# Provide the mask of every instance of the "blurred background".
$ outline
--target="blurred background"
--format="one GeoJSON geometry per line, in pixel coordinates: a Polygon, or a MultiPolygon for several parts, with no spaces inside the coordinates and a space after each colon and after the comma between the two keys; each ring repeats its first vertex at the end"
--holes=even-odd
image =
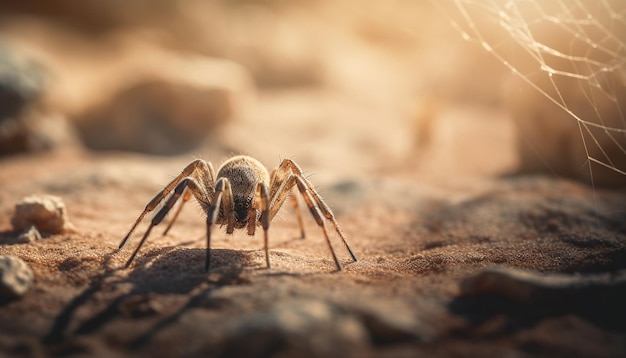
{"type": "Polygon", "coordinates": [[[600,186],[626,185],[626,62],[626,7],[622,1],[443,1],[305,1],[253,0],[223,1],[175,0],[93,1],[63,0],[55,1],[0,1],[0,156],[43,151],[82,150],[101,154],[125,152],[190,159],[200,157],[218,162],[232,154],[251,154],[271,167],[287,156],[307,168],[348,176],[390,174],[437,182],[460,177],[480,177],[535,172],[563,176],[600,186]]]}

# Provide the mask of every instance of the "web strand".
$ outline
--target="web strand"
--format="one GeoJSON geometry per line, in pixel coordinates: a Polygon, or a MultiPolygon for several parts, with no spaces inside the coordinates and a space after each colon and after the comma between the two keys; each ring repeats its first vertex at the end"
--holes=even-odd
{"type": "Polygon", "coordinates": [[[452,0],[450,8],[446,8],[438,2],[434,3],[449,19],[465,40],[476,42],[538,93],[565,113],[577,124],[582,145],[593,182],[592,163],[624,176],[626,182],[626,40],[626,3],[622,0],[556,0],[548,2],[537,0],[452,0]]]}

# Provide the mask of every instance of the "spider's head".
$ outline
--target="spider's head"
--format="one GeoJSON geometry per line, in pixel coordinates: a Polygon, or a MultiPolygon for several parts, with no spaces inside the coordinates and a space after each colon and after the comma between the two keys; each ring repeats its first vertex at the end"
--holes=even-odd
{"type": "Polygon", "coordinates": [[[253,198],[251,197],[239,197],[235,196],[234,199],[234,204],[235,228],[241,228],[245,227],[248,221],[249,215],[250,210],[252,206],[253,198]]]}

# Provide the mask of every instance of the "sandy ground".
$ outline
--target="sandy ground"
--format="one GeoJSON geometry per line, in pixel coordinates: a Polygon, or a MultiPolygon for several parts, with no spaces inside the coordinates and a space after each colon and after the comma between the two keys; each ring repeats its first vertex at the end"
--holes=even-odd
{"type": "Polygon", "coordinates": [[[337,272],[321,232],[309,215],[305,216],[306,239],[300,239],[295,216],[288,204],[270,225],[270,269],[265,268],[261,234],[251,238],[241,231],[231,236],[218,229],[212,244],[213,267],[208,274],[203,271],[205,250],[203,213],[189,204],[167,237],[157,228],[128,270],[122,267],[147,226],[147,218],[124,250],[116,247],[150,198],[193,158],[189,155],[168,158],[118,153],[96,154],[70,149],[55,153],[9,158],[0,161],[0,240],[8,244],[16,235],[9,225],[15,203],[26,195],[47,193],[63,197],[76,232],[54,235],[31,244],[0,245],[0,254],[18,256],[32,266],[36,283],[23,298],[0,305],[0,350],[3,355],[28,356],[62,355],[129,356],[410,356],[505,356],[618,356],[626,354],[624,310],[592,299],[589,307],[525,305],[487,297],[466,299],[459,294],[462,280],[481,268],[501,266],[580,275],[616,272],[626,267],[625,192],[600,190],[566,180],[543,176],[509,176],[515,165],[510,126],[501,112],[467,108],[443,112],[432,129],[430,146],[386,162],[384,150],[373,150],[365,157],[359,145],[344,145],[371,138],[370,147],[386,142],[370,132],[391,130],[371,125],[352,131],[319,131],[317,141],[325,146],[313,151],[314,143],[299,144],[294,136],[276,135],[277,127],[299,132],[320,124],[313,118],[285,123],[279,114],[281,100],[292,108],[305,104],[279,93],[259,100],[267,121],[252,123],[255,139],[241,140],[241,122],[225,127],[219,141],[196,154],[217,164],[232,151],[255,153],[270,167],[282,156],[298,160],[333,210],[359,260],[354,264],[335,234],[330,236],[345,271],[337,272]],[[263,147],[268,138],[275,138],[271,146],[263,147]],[[291,146],[295,151],[274,152],[291,146]]]}

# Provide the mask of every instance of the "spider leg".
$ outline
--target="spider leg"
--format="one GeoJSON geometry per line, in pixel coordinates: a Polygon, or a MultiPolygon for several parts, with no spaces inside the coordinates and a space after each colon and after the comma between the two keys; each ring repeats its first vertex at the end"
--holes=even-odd
{"type": "Polygon", "coordinates": [[[154,210],[165,197],[183,180],[188,177],[192,176],[197,179],[203,184],[207,191],[212,191],[215,180],[215,172],[211,163],[200,159],[196,159],[185,167],[178,176],[174,179],[157,194],[153,198],[146,206],[144,210],[137,219],[127,234],[122,240],[119,245],[120,250],[124,246],[136,228],[143,219],[146,214],[154,210]]]}
{"type": "Polygon", "coordinates": [[[292,188],[290,195],[290,198],[296,215],[300,230],[301,238],[303,239],[306,237],[301,213],[296,195],[295,196],[295,192],[292,188]]]}
{"type": "Polygon", "coordinates": [[[189,190],[185,190],[182,197],[182,201],[177,208],[177,209],[173,217],[170,221],[167,227],[163,232],[163,236],[167,235],[167,234],[177,219],[185,203],[190,199],[192,194],[189,190]]]}
{"type": "Polygon", "coordinates": [[[316,201],[312,198],[308,188],[302,176],[292,172],[293,169],[297,169],[301,173],[298,167],[294,164],[293,168],[289,166],[289,161],[285,159],[274,173],[273,177],[274,181],[272,182],[273,194],[271,202],[270,218],[277,214],[286,199],[293,190],[293,187],[297,185],[298,189],[316,222],[322,229],[325,238],[332,255],[338,271],[342,270],[341,265],[335,253],[327,233],[322,214],[316,204],[316,201]]]}
{"type": "Polygon", "coordinates": [[[159,224],[175,204],[176,202],[188,187],[194,194],[201,192],[201,190],[193,178],[187,177],[180,181],[174,190],[174,192],[168,199],[164,205],[153,218],[150,225],[144,234],[138,245],[124,266],[128,267],[132,262],[149,235],[153,227],[159,224]]]}
{"type": "MultiPolygon", "coordinates": [[[[225,178],[219,178],[215,185],[215,191],[213,203],[209,207],[207,213],[206,229],[207,239],[207,246],[205,264],[205,271],[208,272],[210,268],[210,252],[211,248],[210,244],[211,240],[211,235],[213,224],[215,224],[219,217],[220,207],[222,203],[224,194],[226,194],[226,200],[224,200],[224,206],[228,205],[233,206],[232,197],[232,192],[230,182],[225,178]]],[[[227,211],[223,206],[222,210],[225,215],[232,216],[232,212],[227,211]]]]}
{"type": "Polygon", "coordinates": [[[317,206],[325,217],[332,223],[333,227],[341,239],[344,245],[348,251],[352,258],[355,263],[357,258],[351,249],[343,233],[339,227],[337,222],[333,213],[317,191],[314,188],[310,182],[302,175],[298,175],[298,176],[306,186],[308,190],[317,204],[317,206]]]}
{"type": "Polygon", "coordinates": [[[270,268],[268,241],[268,233],[270,220],[269,211],[269,196],[267,186],[263,183],[258,183],[255,194],[254,202],[249,211],[248,218],[248,235],[255,235],[257,220],[257,209],[261,212],[258,223],[261,225],[264,231],[264,247],[265,251],[267,268],[270,268]]]}
{"type": "Polygon", "coordinates": [[[286,200],[293,191],[292,190],[296,184],[295,179],[296,181],[295,175],[290,172],[288,176],[281,180],[282,182],[276,187],[278,188],[272,195],[270,191],[270,220],[272,220],[281,208],[286,200]]]}
{"type": "MultiPolygon", "coordinates": [[[[221,209],[226,219],[226,233],[231,235],[234,231],[235,226],[234,205],[234,197],[232,191],[230,182],[224,178],[225,182],[225,186],[223,192],[222,208],[221,209]]],[[[220,224],[224,224],[221,221],[220,224]]]]}
{"type": "MultiPolygon", "coordinates": [[[[293,187],[291,176],[298,177],[298,188],[302,194],[301,185],[303,185],[306,192],[310,193],[315,205],[324,217],[332,223],[334,229],[341,239],[344,245],[354,261],[357,262],[357,257],[351,249],[344,234],[341,230],[331,210],[310,182],[306,178],[298,165],[290,159],[284,159],[274,173],[270,193],[272,196],[272,206],[270,214],[272,218],[277,212],[285,199],[283,197],[284,193],[293,187]]],[[[307,206],[311,207],[307,201],[307,206]]],[[[303,196],[306,200],[304,193],[303,196]]]]}
{"type": "Polygon", "coordinates": [[[341,265],[335,253],[330,240],[319,209],[316,205],[310,194],[306,185],[303,180],[300,176],[293,176],[297,185],[298,189],[309,209],[316,222],[321,228],[327,243],[332,255],[338,271],[341,271],[342,269],[341,265]]]}
{"type": "Polygon", "coordinates": [[[269,195],[267,186],[263,183],[259,183],[257,186],[257,192],[260,193],[260,208],[261,212],[259,220],[264,232],[264,247],[266,259],[267,268],[270,268],[269,251],[268,244],[269,246],[269,233],[268,235],[270,221],[269,208],[269,195]]]}
{"type": "Polygon", "coordinates": [[[289,168],[284,165],[285,161],[283,161],[280,166],[272,171],[270,183],[270,220],[272,220],[282,206],[287,197],[291,197],[291,201],[299,224],[301,238],[305,238],[305,233],[301,214],[295,192],[292,188],[295,186],[295,182],[293,178],[293,174],[289,168]]]}

